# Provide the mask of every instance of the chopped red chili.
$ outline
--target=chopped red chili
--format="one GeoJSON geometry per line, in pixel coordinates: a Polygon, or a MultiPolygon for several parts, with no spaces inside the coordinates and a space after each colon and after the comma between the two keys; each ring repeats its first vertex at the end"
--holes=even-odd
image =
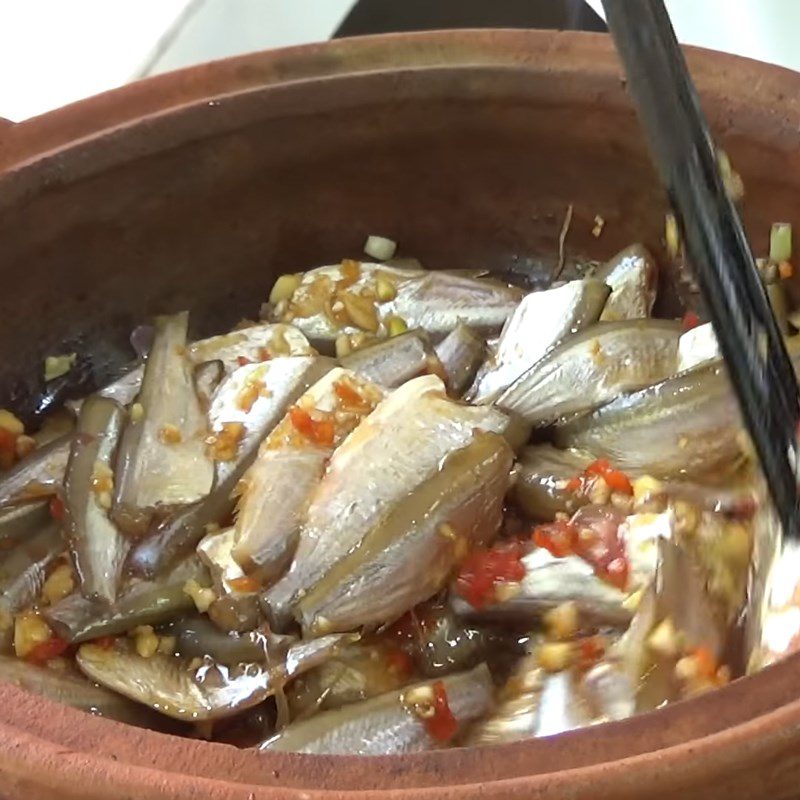
{"type": "Polygon", "coordinates": [[[622,472],[613,468],[609,461],[605,459],[598,459],[587,467],[585,474],[601,476],[612,490],[628,494],[633,494],[633,489],[631,483],[628,477],[622,472]]]}
{"type": "Polygon", "coordinates": [[[452,739],[458,731],[458,723],[449,706],[445,686],[442,681],[437,681],[433,684],[434,702],[434,715],[424,721],[428,732],[436,741],[446,742],[452,739]]]}
{"type": "Polygon", "coordinates": [[[682,321],[682,329],[686,331],[690,330],[700,325],[701,321],[698,315],[692,311],[687,311],[684,315],[682,321]]]}
{"type": "Polygon", "coordinates": [[[112,636],[104,636],[90,641],[91,643],[98,647],[105,650],[109,650],[113,648],[116,642],[116,637],[112,636]]]}
{"type": "Polygon", "coordinates": [[[321,445],[329,446],[334,443],[335,431],[335,427],[333,421],[329,420],[314,420],[307,411],[295,406],[289,410],[290,419],[295,429],[307,438],[321,445]]]}
{"type": "Polygon", "coordinates": [[[44,665],[49,661],[63,654],[69,647],[69,643],[54,635],[53,637],[36,645],[27,655],[25,660],[38,665],[44,665]]]}
{"type": "Polygon", "coordinates": [[[480,609],[492,603],[495,599],[495,588],[500,583],[521,581],[525,574],[525,567],[521,562],[523,550],[520,542],[513,541],[500,543],[489,549],[478,549],[467,557],[456,580],[456,592],[465,599],[475,608],[480,609]]]}
{"type": "Polygon", "coordinates": [[[239,367],[244,366],[253,363],[252,361],[244,356],[238,356],[237,359],[237,363],[239,367]]]}
{"type": "Polygon", "coordinates": [[[346,383],[342,382],[337,382],[333,388],[337,397],[345,406],[356,408],[362,408],[367,405],[365,400],[360,393],[346,383]]]}
{"type": "Polygon", "coordinates": [[[589,636],[578,641],[579,665],[582,669],[587,669],[599,662],[605,653],[605,640],[600,636],[589,636]]]}

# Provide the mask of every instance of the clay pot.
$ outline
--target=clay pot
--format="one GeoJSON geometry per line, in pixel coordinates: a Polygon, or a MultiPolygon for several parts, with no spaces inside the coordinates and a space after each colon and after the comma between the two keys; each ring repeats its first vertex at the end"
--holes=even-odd
{"type": "MultiPolygon", "coordinates": [[[[65,347],[82,348],[111,360],[127,357],[130,328],[154,312],[191,308],[198,335],[255,314],[276,274],[359,255],[366,233],[389,234],[429,266],[485,267],[546,277],[555,259],[558,234],[567,205],[575,206],[567,247],[571,256],[604,258],[636,239],[659,251],[665,210],[610,41],[602,35],[496,31],[435,33],[358,39],[248,56],[154,78],[0,130],[0,354],[3,405],[33,386],[41,357],[65,347]],[[601,237],[590,234],[597,214],[606,220],[601,237]]],[[[0,796],[38,800],[332,798],[355,792],[366,800],[471,800],[479,798],[774,798],[796,796],[800,778],[800,661],[794,658],[715,693],[631,720],[517,745],[370,760],[257,753],[130,728],[36,698],[9,685],[0,685],[0,796]]],[[[788,220],[800,227],[800,76],[770,66],[694,49],[688,57],[713,128],[746,182],[746,220],[756,248],[763,251],[771,221],[788,220]]],[[[662,302],[674,307],[685,293],[667,273],[662,302]]]]}

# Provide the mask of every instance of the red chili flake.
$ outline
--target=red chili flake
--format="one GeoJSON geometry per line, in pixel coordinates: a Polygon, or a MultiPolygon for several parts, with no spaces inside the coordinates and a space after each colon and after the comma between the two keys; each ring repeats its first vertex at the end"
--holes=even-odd
{"type": "Polygon", "coordinates": [[[333,388],[337,397],[346,406],[357,408],[365,407],[367,403],[360,393],[346,383],[342,382],[337,382],[333,388]]]}
{"type": "Polygon", "coordinates": [[[386,658],[388,669],[392,672],[400,676],[405,677],[409,676],[413,671],[413,660],[405,651],[397,647],[390,647],[386,653],[386,658]]]}
{"type": "Polygon", "coordinates": [[[253,363],[252,361],[244,356],[238,356],[237,359],[237,363],[239,367],[244,366],[253,363]]]}
{"type": "Polygon", "coordinates": [[[521,562],[523,551],[521,543],[512,541],[500,543],[489,549],[479,549],[470,554],[464,562],[456,581],[456,592],[470,603],[475,609],[480,609],[494,601],[496,584],[521,581],[525,574],[525,567],[521,562]]]}
{"type": "Polygon", "coordinates": [[[62,499],[58,496],[53,496],[50,501],[49,508],[50,515],[55,521],[60,522],[64,520],[65,508],[62,499]]]}
{"type": "Polygon", "coordinates": [[[597,475],[603,478],[612,491],[616,491],[631,495],[633,491],[632,485],[629,479],[625,473],[615,469],[607,459],[598,459],[586,468],[585,475],[597,475]]]}
{"type": "Polygon", "coordinates": [[[26,656],[26,660],[37,665],[44,665],[49,661],[63,654],[69,647],[69,643],[58,637],[55,636],[47,640],[36,645],[26,656]]]}
{"type": "Polygon", "coordinates": [[[109,650],[113,648],[116,642],[117,637],[111,636],[104,636],[90,641],[91,643],[98,647],[105,650],[109,650]]]}
{"type": "Polygon", "coordinates": [[[555,557],[562,558],[574,554],[577,545],[578,533],[577,528],[569,522],[564,520],[558,520],[554,522],[538,526],[534,530],[532,538],[536,546],[547,549],[555,557]]]}
{"type": "Polygon", "coordinates": [[[441,742],[446,742],[452,739],[458,731],[458,723],[449,706],[445,686],[442,681],[437,681],[433,684],[434,702],[434,712],[433,716],[425,720],[427,730],[431,737],[441,742]]]}
{"type": "Polygon", "coordinates": [[[682,327],[683,331],[688,331],[700,325],[701,321],[698,315],[692,311],[686,311],[682,320],[682,327]]]}
{"type": "Polygon", "coordinates": [[[0,468],[4,469],[8,469],[13,466],[16,461],[16,444],[17,436],[13,433],[4,428],[0,427],[0,468]]]}
{"type": "Polygon", "coordinates": [[[333,421],[329,420],[316,421],[306,411],[294,405],[289,411],[290,419],[295,429],[307,438],[319,444],[329,446],[333,444],[335,433],[335,427],[333,421]]]}
{"type": "Polygon", "coordinates": [[[584,488],[584,482],[581,476],[577,476],[570,479],[567,483],[565,487],[566,491],[575,493],[582,492],[584,488]]]}

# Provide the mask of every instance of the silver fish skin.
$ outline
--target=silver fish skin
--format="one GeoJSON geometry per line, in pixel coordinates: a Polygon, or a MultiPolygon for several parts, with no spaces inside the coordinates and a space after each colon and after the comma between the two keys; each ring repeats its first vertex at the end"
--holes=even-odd
{"type": "Polygon", "coordinates": [[[523,291],[495,281],[458,275],[452,273],[398,268],[382,264],[360,263],[358,279],[343,291],[348,296],[378,297],[378,279],[393,287],[394,298],[384,302],[374,301],[368,320],[362,319],[363,327],[352,324],[337,325],[322,309],[322,303],[310,299],[321,292],[329,303],[334,303],[337,295],[337,284],[345,278],[341,265],[321,267],[306,272],[288,303],[279,304],[273,312],[273,322],[289,321],[302,330],[316,347],[331,349],[336,338],[342,334],[354,334],[366,331],[383,339],[388,333],[386,322],[390,316],[400,316],[410,329],[421,328],[427,331],[435,341],[442,339],[461,322],[487,333],[498,332],[524,296],[523,291]]]}
{"type": "MultiPolygon", "coordinates": [[[[318,714],[310,719],[292,724],[259,746],[260,751],[284,751],[317,754],[344,755],[387,755],[420,752],[439,748],[443,745],[431,737],[414,707],[415,696],[427,693],[431,683],[423,683],[397,691],[389,692],[362,702],[318,714]]],[[[488,712],[492,705],[493,688],[490,673],[484,664],[471,671],[444,677],[443,681],[449,707],[459,725],[463,726],[488,712]]]]}
{"type": "Polygon", "coordinates": [[[537,548],[521,559],[527,573],[519,585],[519,591],[511,594],[510,598],[477,610],[455,593],[451,593],[451,605],[456,613],[469,619],[514,622],[534,621],[553,608],[572,600],[577,606],[581,617],[599,624],[623,626],[630,621],[632,614],[624,605],[626,594],[596,576],[591,565],[578,556],[556,557],[544,548],[537,548]]]}
{"type": "Polygon", "coordinates": [[[156,532],[133,549],[128,560],[128,567],[133,574],[150,579],[166,570],[178,559],[190,552],[204,535],[206,525],[219,522],[232,511],[235,503],[234,494],[238,482],[255,459],[262,441],[281,419],[289,406],[311,385],[334,366],[332,359],[309,356],[276,358],[261,364],[246,365],[239,368],[220,386],[209,411],[209,425],[213,436],[219,436],[230,422],[244,425],[242,437],[226,460],[216,460],[216,487],[205,500],[188,508],[165,522],[156,532]],[[240,399],[248,384],[269,387],[265,393],[260,393],[248,411],[242,408],[240,399]]]}
{"type": "Polygon", "coordinates": [[[28,539],[52,520],[48,502],[44,500],[37,500],[25,503],[21,503],[0,511],[0,549],[7,549],[28,539]]]}
{"type": "Polygon", "coordinates": [[[467,401],[483,403],[493,402],[509,387],[563,339],[597,322],[611,290],[601,281],[588,279],[569,282],[559,287],[526,295],[506,324],[496,345],[466,395],[467,401]]]}
{"type": "Polygon", "coordinates": [[[82,644],[76,657],[79,668],[90,679],[129,698],[175,719],[194,722],[223,719],[260,703],[281,689],[286,682],[334,656],[339,648],[353,642],[353,636],[334,636],[295,645],[289,649],[284,662],[273,666],[253,663],[230,667],[208,660],[195,670],[188,669],[184,661],[175,657],[158,654],[145,658],[137,654],[129,644],[118,644],[111,650],[91,644],[82,644]]]}
{"type": "Polygon", "coordinates": [[[440,374],[444,370],[424,330],[415,330],[365,346],[341,358],[340,362],[341,366],[380,386],[389,389],[398,387],[407,381],[426,373],[440,374]]]}
{"type": "Polygon", "coordinates": [[[675,374],[677,364],[677,351],[680,327],[676,322],[661,320],[636,320],[616,323],[599,323],[573,335],[531,367],[496,399],[498,407],[518,414],[527,422],[536,426],[548,425],[563,417],[588,411],[612,400],[624,392],[650,385],[675,374]]]}
{"type": "Polygon", "coordinates": [[[189,362],[185,355],[188,320],[188,311],[167,317],[157,317],[155,324],[155,338],[146,362],[142,386],[138,399],[142,412],[139,418],[132,415],[124,431],[117,458],[116,477],[116,493],[113,516],[116,523],[131,537],[142,536],[157,508],[171,508],[183,506],[199,501],[212,490],[214,482],[214,466],[205,451],[206,420],[195,391],[189,362]]]}
{"type": "Polygon", "coordinates": [[[342,441],[386,395],[380,387],[349,370],[336,367],[314,384],[297,401],[297,407],[308,414],[319,415],[333,426],[330,442],[325,443],[313,440],[295,427],[290,414],[286,414],[261,445],[256,459],[244,474],[236,489],[238,498],[233,557],[248,574],[253,574],[266,581],[274,580],[286,567],[293,554],[309,502],[322,477],[326,464],[342,441]]]}
{"type": "Polygon", "coordinates": [[[113,465],[118,441],[126,419],[126,412],[116,401],[101,397],[90,397],[83,403],[78,422],[77,433],[73,441],[65,479],[64,499],[66,540],[80,582],[81,590],[85,596],[111,603],[116,599],[123,564],[129,548],[129,543],[109,517],[108,509],[101,504],[101,495],[105,494],[110,502],[113,480],[113,465]],[[103,481],[109,482],[108,488],[98,491],[93,487],[103,481]]]}
{"type": "Polygon", "coordinates": [[[36,450],[8,472],[0,483],[0,508],[5,508],[40,497],[55,494],[62,487],[72,440],[72,434],[66,434],[36,450]]]}
{"type": "Polygon", "coordinates": [[[443,588],[462,554],[474,547],[489,544],[500,529],[513,454],[505,440],[497,434],[479,433],[470,444],[445,458],[439,472],[417,488],[366,536],[358,548],[335,565],[298,604],[298,618],[307,632],[344,631],[390,622],[443,588]],[[426,564],[425,570],[420,574],[419,564],[426,564]]]}
{"type": "Polygon", "coordinates": [[[589,452],[596,458],[606,458],[618,469],[629,474],[647,474],[659,478],[700,477],[715,470],[730,470],[740,463],[742,454],[739,433],[742,428],[741,417],[723,365],[715,363],[684,372],[645,389],[623,395],[588,415],[559,425],[555,431],[556,444],[563,447],[574,447],[589,452]]]}
{"type": "Polygon", "coordinates": [[[461,397],[474,380],[483,361],[486,351],[486,340],[466,324],[459,323],[452,332],[436,345],[435,352],[442,367],[449,394],[454,397],[461,397]]]}
{"type": "Polygon", "coordinates": [[[376,524],[411,492],[436,472],[445,457],[472,441],[476,430],[502,433],[508,425],[507,416],[492,408],[460,405],[446,397],[444,384],[436,376],[424,376],[410,381],[392,393],[351,433],[334,454],[323,478],[312,497],[293,562],[288,573],[264,595],[265,608],[279,629],[289,621],[294,604],[335,565],[358,545],[376,524]]]}
{"type": "Polygon", "coordinates": [[[634,244],[617,254],[595,273],[595,277],[605,282],[612,291],[599,318],[603,321],[615,321],[639,319],[649,317],[656,298],[658,282],[658,268],[655,260],[642,244],[634,244]]]}
{"type": "Polygon", "coordinates": [[[253,325],[216,336],[196,341],[187,347],[188,360],[197,365],[210,361],[218,360],[222,361],[226,375],[232,374],[241,364],[241,359],[254,362],[260,362],[270,358],[290,356],[307,356],[316,354],[304,334],[294,325],[264,323],[253,325]]]}

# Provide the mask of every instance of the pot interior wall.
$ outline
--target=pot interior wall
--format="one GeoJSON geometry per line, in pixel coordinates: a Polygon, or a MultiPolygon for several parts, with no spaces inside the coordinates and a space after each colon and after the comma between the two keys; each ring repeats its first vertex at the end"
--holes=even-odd
{"type": "MultiPolygon", "coordinates": [[[[7,289],[0,294],[0,402],[19,406],[36,388],[42,358],[50,352],[91,352],[99,374],[132,356],[127,337],[133,327],[155,313],[190,308],[195,333],[209,333],[256,314],[277,274],[358,256],[367,233],[379,233],[399,240],[402,255],[414,255],[431,267],[474,267],[518,273],[538,286],[547,281],[555,264],[559,233],[568,204],[575,209],[567,243],[568,257],[602,259],[637,239],[660,251],[665,205],[621,84],[603,76],[575,78],[514,70],[461,68],[339,78],[244,93],[119,131],[98,146],[84,145],[11,175],[0,218],[0,273],[7,289]],[[601,237],[591,235],[596,214],[605,219],[601,237]]],[[[763,197],[772,174],[764,161],[745,165],[748,192],[763,197]]],[[[662,277],[662,310],[679,314],[678,294],[685,294],[669,272],[662,277]]],[[[772,218],[759,203],[753,216],[753,230],[761,234],[772,218]]]]}

